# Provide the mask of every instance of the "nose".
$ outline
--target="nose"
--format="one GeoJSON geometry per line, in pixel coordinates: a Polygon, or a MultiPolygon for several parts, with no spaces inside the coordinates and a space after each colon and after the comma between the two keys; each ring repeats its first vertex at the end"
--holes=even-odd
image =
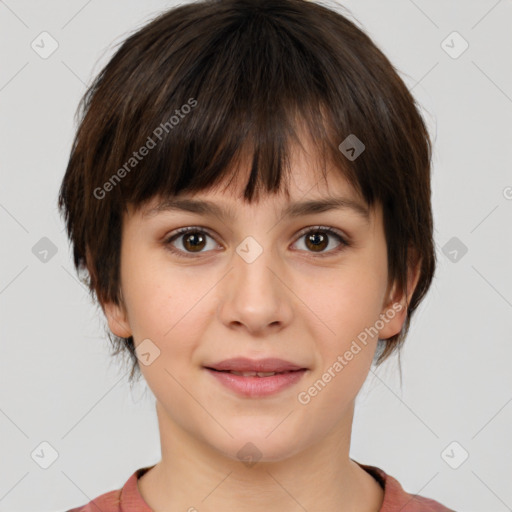
{"type": "Polygon", "coordinates": [[[272,258],[272,250],[264,250],[253,240],[252,244],[241,247],[233,257],[233,267],[224,280],[220,292],[218,315],[221,322],[231,329],[245,330],[253,336],[264,336],[268,334],[275,333],[289,325],[293,315],[292,292],[286,282],[286,275],[276,258],[272,258]],[[254,252],[257,247],[261,253],[256,256],[254,252]]]}

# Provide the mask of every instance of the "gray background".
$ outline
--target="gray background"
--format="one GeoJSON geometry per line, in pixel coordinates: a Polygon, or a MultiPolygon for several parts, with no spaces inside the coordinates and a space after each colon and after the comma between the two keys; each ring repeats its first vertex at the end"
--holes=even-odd
{"type": "MultiPolygon", "coordinates": [[[[511,1],[354,0],[343,3],[393,62],[423,108],[434,141],[433,202],[439,267],[433,286],[415,318],[402,357],[404,382],[400,391],[397,358],[371,372],[357,400],[351,457],[359,462],[378,466],[399,480],[406,491],[431,497],[459,511],[499,512],[512,510],[512,375],[510,370],[512,313],[512,179],[511,166],[512,140],[511,1]],[[449,34],[457,30],[470,47],[454,59],[463,43],[449,34]],[[469,458],[455,470],[458,465],[467,451],[469,458]]],[[[156,463],[161,455],[153,397],[143,383],[131,390],[122,367],[111,360],[103,331],[104,321],[74,273],[71,256],[56,205],[58,187],[63,176],[75,128],[74,112],[87,84],[113,53],[113,44],[173,3],[169,1],[56,0],[44,1],[0,0],[0,134],[1,158],[0,217],[2,235],[0,277],[1,350],[0,365],[0,511],[57,511],[84,504],[102,493],[119,488],[137,468],[156,463]],[[56,51],[44,60],[30,45],[45,30],[59,43],[56,51]],[[42,237],[50,239],[58,251],[45,262],[36,257],[42,237]],[[41,442],[50,443],[58,458],[46,469],[40,467],[53,451],[41,442]]]]}

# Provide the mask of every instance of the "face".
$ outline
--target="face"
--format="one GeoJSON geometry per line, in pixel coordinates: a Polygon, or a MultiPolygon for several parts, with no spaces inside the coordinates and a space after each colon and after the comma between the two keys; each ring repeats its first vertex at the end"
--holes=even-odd
{"type": "Polygon", "coordinates": [[[105,310],[111,331],[121,337],[133,336],[139,355],[139,366],[158,403],[159,420],[199,441],[233,460],[240,458],[239,451],[248,441],[257,447],[262,461],[281,460],[313,445],[334,431],[346,428],[356,396],[368,374],[378,340],[399,333],[406,312],[399,304],[404,298],[387,288],[387,254],[380,206],[366,217],[350,206],[286,217],[283,210],[298,202],[337,197],[366,206],[337,170],[330,168],[325,181],[310,155],[297,151],[293,155],[289,194],[268,195],[250,206],[241,200],[241,187],[183,195],[179,198],[211,201],[234,217],[169,209],[148,213],[159,202],[157,197],[142,210],[129,210],[124,219],[121,254],[122,307],[107,303],[105,310]],[[206,368],[236,356],[252,359],[279,358],[305,370],[294,373],[294,378],[229,376],[206,368]],[[246,381],[245,393],[226,384],[234,379],[246,381]],[[258,380],[273,379],[267,386],[275,390],[265,395],[258,380]],[[181,228],[190,228],[189,233],[177,233],[181,228]]]}

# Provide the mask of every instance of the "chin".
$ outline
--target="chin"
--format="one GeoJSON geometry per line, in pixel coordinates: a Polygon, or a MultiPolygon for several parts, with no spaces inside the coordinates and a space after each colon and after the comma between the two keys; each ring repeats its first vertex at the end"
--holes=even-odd
{"type": "Polygon", "coordinates": [[[271,415],[263,417],[257,416],[251,416],[237,417],[227,421],[223,424],[237,442],[251,440],[255,443],[257,442],[268,445],[274,444],[280,445],[297,437],[297,433],[292,422],[288,419],[284,421],[282,415],[276,416],[271,415]]]}
{"type": "Polygon", "coordinates": [[[297,444],[297,437],[295,434],[285,430],[279,431],[279,427],[269,435],[267,434],[279,424],[279,421],[274,423],[272,428],[269,429],[259,430],[253,426],[253,428],[244,430],[233,430],[228,428],[233,437],[224,436],[221,443],[217,444],[211,439],[212,446],[224,456],[233,460],[245,463],[248,467],[252,467],[254,463],[271,462],[278,462],[288,459],[300,450],[297,444]]]}

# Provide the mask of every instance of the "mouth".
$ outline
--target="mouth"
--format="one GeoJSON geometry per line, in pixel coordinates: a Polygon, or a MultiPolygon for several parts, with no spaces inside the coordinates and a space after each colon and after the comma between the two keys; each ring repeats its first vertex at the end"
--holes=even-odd
{"type": "Polygon", "coordinates": [[[209,367],[205,367],[206,369],[222,373],[227,373],[239,376],[246,377],[270,377],[275,375],[279,375],[297,372],[301,372],[306,370],[305,368],[301,369],[284,371],[278,372],[277,371],[271,372],[242,371],[226,370],[220,370],[213,368],[209,367]]]}
{"type": "Polygon", "coordinates": [[[212,375],[213,381],[211,382],[220,384],[222,388],[239,397],[246,399],[252,399],[276,396],[286,389],[295,387],[301,381],[308,370],[304,368],[291,370],[279,371],[251,371],[221,370],[210,367],[204,367],[208,374],[212,375]]]}
{"type": "Polygon", "coordinates": [[[261,375],[265,377],[267,373],[271,375],[284,373],[299,370],[303,370],[308,369],[301,365],[282,359],[273,357],[269,357],[262,359],[253,359],[245,357],[234,357],[229,359],[225,359],[217,362],[210,362],[204,365],[208,369],[221,372],[232,372],[236,374],[248,374],[247,376],[261,375]]]}

